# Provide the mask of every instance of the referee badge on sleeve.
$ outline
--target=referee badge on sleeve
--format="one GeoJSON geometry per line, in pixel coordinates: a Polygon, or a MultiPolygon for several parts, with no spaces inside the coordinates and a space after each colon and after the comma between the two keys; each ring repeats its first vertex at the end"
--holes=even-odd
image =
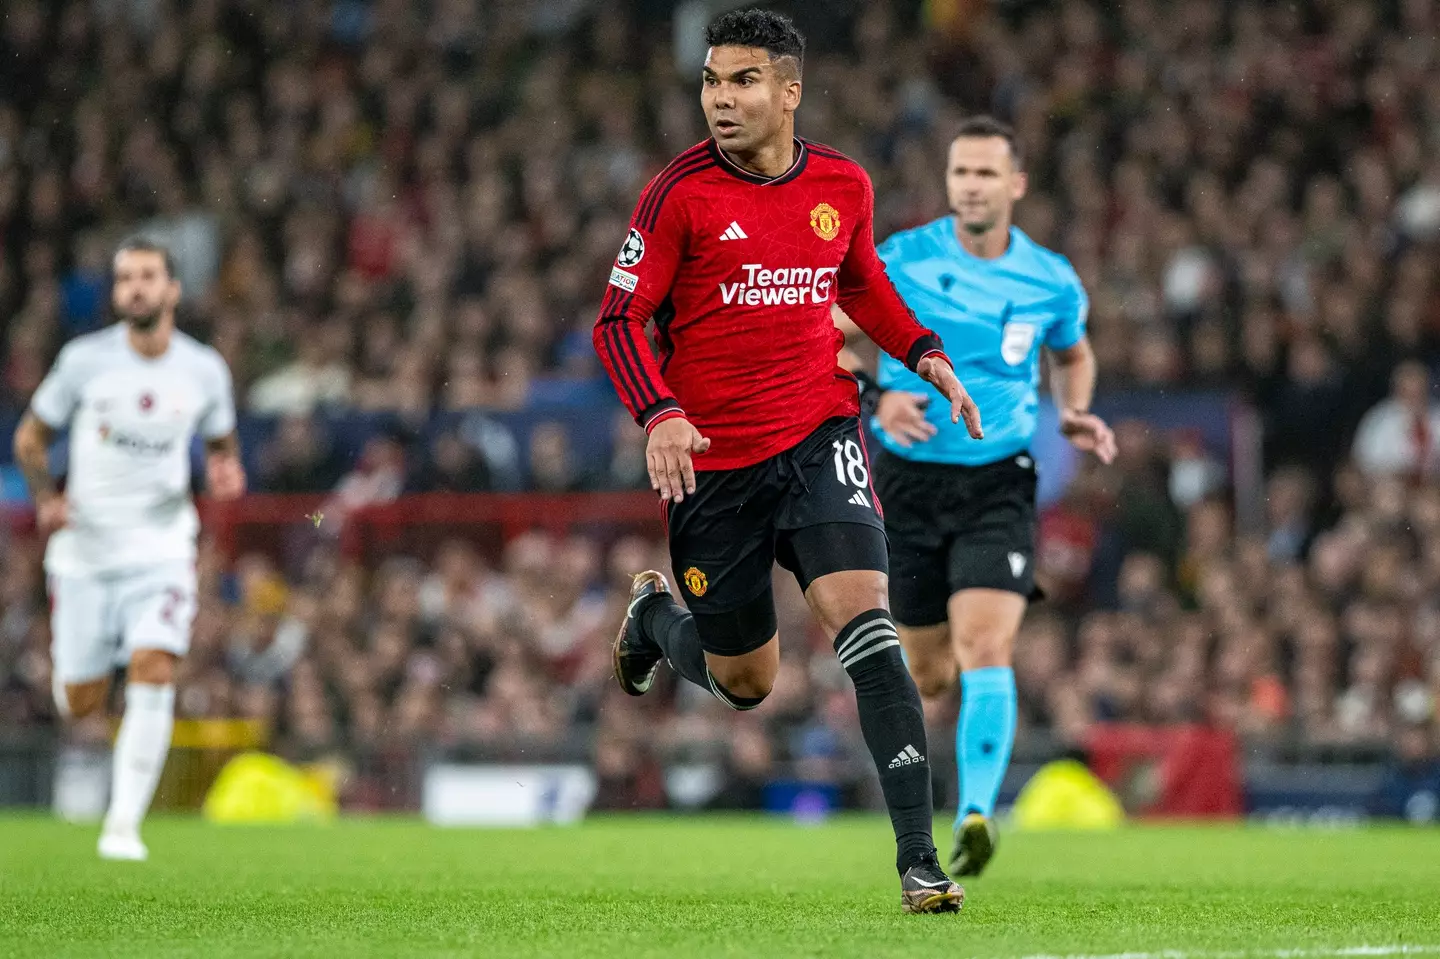
{"type": "Polygon", "coordinates": [[[1019,365],[1029,356],[1037,335],[1037,326],[1033,322],[1009,322],[1004,326],[1001,347],[1002,358],[1010,365],[1019,365]]]}

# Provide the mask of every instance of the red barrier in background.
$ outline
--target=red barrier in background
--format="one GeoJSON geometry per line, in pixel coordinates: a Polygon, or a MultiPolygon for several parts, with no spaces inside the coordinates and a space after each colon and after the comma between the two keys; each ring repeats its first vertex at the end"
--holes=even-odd
{"type": "MultiPolygon", "coordinates": [[[[338,536],[342,553],[360,559],[393,552],[423,549],[452,536],[492,541],[497,546],[528,530],[541,530],[560,537],[578,529],[599,528],[609,531],[659,536],[661,529],[660,505],[654,492],[571,493],[567,494],[503,493],[491,494],[427,493],[404,496],[391,502],[362,507],[351,512],[338,536]]],[[[315,531],[330,495],[253,494],[231,503],[199,502],[203,525],[212,533],[226,556],[271,544],[288,531],[315,531]]]]}
{"type": "MultiPolygon", "coordinates": [[[[451,536],[490,542],[495,547],[528,530],[542,530],[558,537],[577,530],[594,530],[602,534],[635,533],[658,538],[662,533],[660,503],[652,491],[559,494],[511,493],[482,494],[428,493],[405,496],[391,502],[363,507],[352,511],[339,531],[338,544],[345,555],[364,560],[397,551],[426,549],[451,536]]],[[[228,557],[254,549],[274,552],[292,535],[321,535],[315,518],[323,513],[332,494],[252,494],[230,504],[198,499],[203,529],[214,538],[228,557]]],[[[35,528],[32,508],[24,506],[6,509],[3,515],[12,533],[32,535],[35,528]]]]}
{"type": "Polygon", "coordinates": [[[1237,818],[1243,811],[1238,742],[1233,733],[1192,724],[1169,727],[1155,727],[1132,724],[1101,724],[1093,727],[1086,745],[1091,769],[1119,795],[1128,813],[1142,816],[1200,818],[1237,818]]]}

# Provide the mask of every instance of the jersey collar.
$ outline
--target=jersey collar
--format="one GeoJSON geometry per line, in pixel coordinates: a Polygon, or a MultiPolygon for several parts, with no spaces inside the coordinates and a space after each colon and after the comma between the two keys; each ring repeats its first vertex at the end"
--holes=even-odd
{"type": "Polygon", "coordinates": [[[757,185],[779,185],[789,182],[799,176],[807,164],[809,152],[805,142],[798,137],[794,139],[795,149],[795,157],[790,168],[784,173],[776,177],[767,177],[752,173],[738,166],[725,155],[713,138],[709,142],[709,151],[719,167],[731,175],[746,182],[757,185]]]}
{"type": "Polygon", "coordinates": [[[975,256],[965,249],[957,234],[958,218],[952,214],[943,218],[945,241],[954,254],[964,261],[986,269],[998,268],[1011,260],[1015,254],[1022,234],[1018,227],[1013,224],[1009,228],[1007,249],[997,258],[983,258],[975,256]]]}

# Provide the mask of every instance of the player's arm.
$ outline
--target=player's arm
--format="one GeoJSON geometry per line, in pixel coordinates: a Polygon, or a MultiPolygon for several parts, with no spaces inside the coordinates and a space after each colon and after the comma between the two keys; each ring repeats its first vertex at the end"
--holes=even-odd
{"type": "Polygon", "coordinates": [[[228,366],[217,357],[218,372],[212,381],[214,392],[209,406],[201,420],[200,431],[205,438],[206,456],[206,492],[215,499],[225,501],[239,498],[246,492],[246,478],[241,460],[231,377],[228,366]]]}
{"type": "Polygon", "coordinates": [[[681,205],[674,197],[666,204],[667,178],[663,172],[643,190],[631,222],[631,227],[612,270],[592,336],[594,346],[623,404],[648,435],[647,463],[652,485],[664,500],[680,501],[695,489],[692,454],[705,452],[710,444],[691,423],[665,383],[646,333],[646,325],[670,292],[684,248],[686,230],[681,205]]]}
{"type": "Polygon", "coordinates": [[[1097,365],[1095,355],[1084,329],[1088,310],[1086,299],[1077,282],[1075,300],[1047,341],[1052,397],[1060,416],[1060,430],[1076,448],[1092,452],[1107,465],[1117,455],[1114,434],[1103,420],[1090,412],[1097,378],[1097,365]]]}
{"type": "Polygon", "coordinates": [[[864,188],[864,200],[857,227],[837,276],[839,304],[847,316],[883,350],[936,387],[952,404],[952,422],[964,421],[971,436],[977,439],[984,437],[979,410],[954,374],[953,367],[938,336],[920,324],[893,286],[875,249],[873,230],[873,188],[863,170],[859,175],[864,188]]]}
{"type": "Polygon", "coordinates": [[[64,525],[66,521],[66,505],[64,497],[58,491],[50,471],[48,450],[58,432],[28,409],[20,421],[13,438],[14,457],[36,506],[37,526],[47,532],[64,525]]]}
{"type": "Polygon", "coordinates": [[[65,526],[68,510],[65,497],[58,490],[50,470],[48,450],[60,429],[70,422],[79,406],[79,387],[83,378],[73,348],[68,346],[61,350],[54,364],[35,391],[28,408],[16,430],[13,442],[14,455],[36,507],[37,524],[43,533],[65,526]]]}
{"type": "Polygon", "coordinates": [[[1058,410],[1079,413],[1088,413],[1092,403],[1097,375],[1097,368],[1093,350],[1087,338],[1083,337],[1076,343],[1065,349],[1048,351],[1052,396],[1058,410]]]}
{"type": "Polygon", "coordinates": [[[207,493],[219,500],[231,500],[242,496],[246,490],[246,478],[241,460],[238,434],[233,431],[223,436],[205,440],[206,452],[207,493]]]}
{"type": "Polygon", "coordinates": [[[14,457],[32,496],[37,499],[57,492],[53,478],[50,473],[48,450],[58,432],[42,421],[31,411],[27,410],[20,422],[13,437],[13,449],[14,457]]]}

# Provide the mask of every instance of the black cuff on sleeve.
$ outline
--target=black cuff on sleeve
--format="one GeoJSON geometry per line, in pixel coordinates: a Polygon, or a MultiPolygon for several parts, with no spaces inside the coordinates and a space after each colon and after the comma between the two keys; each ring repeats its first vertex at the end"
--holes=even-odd
{"type": "Polygon", "coordinates": [[[905,364],[908,369],[915,371],[919,361],[928,353],[939,351],[943,351],[943,344],[938,336],[927,331],[912,344],[905,358],[905,364]]]}
{"type": "Polygon", "coordinates": [[[665,398],[642,411],[635,418],[638,425],[642,426],[648,433],[651,428],[663,415],[674,412],[683,415],[684,411],[673,398],[665,398]]]}

